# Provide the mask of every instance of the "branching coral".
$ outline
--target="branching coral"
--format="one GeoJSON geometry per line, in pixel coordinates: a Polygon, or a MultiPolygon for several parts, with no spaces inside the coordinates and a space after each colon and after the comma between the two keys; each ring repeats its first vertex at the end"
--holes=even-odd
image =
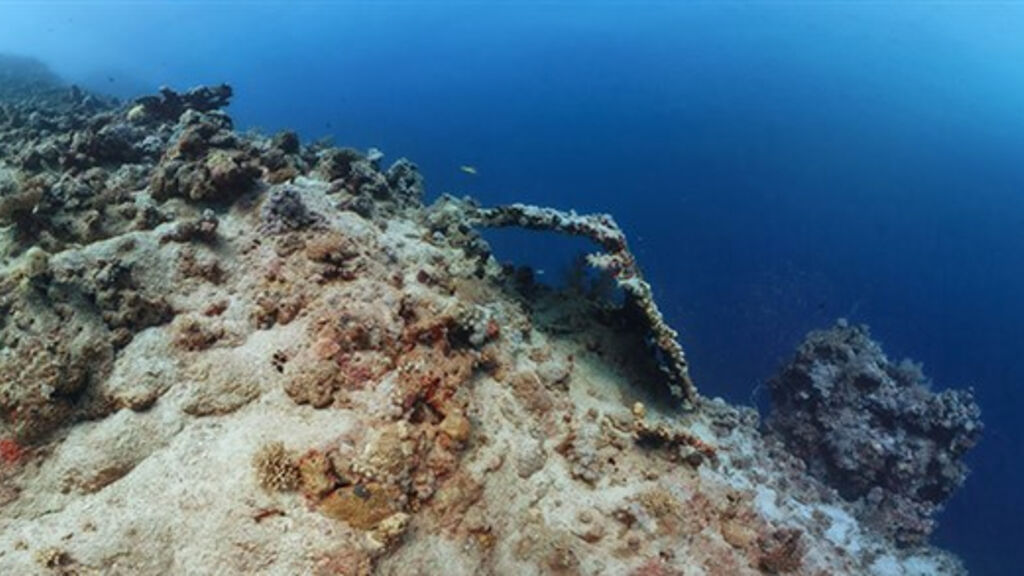
{"type": "Polygon", "coordinates": [[[253,457],[253,465],[258,482],[263,489],[269,492],[280,491],[280,492],[296,490],[299,486],[300,475],[299,470],[288,451],[281,442],[273,442],[263,446],[253,457]]]}

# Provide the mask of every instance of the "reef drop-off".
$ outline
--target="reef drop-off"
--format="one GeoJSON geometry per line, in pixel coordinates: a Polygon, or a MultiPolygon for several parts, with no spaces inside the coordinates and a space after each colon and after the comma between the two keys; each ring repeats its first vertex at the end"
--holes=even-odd
{"type": "MultiPolygon", "coordinates": [[[[871,519],[889,510],[866,490],[834,483],[832,452],[809,451],[799,440],[818,443],[822,420],[797,415],[833,410],[828,398],[801,408],[805,390],[832,389],[850,426],[868,426],[870,410],[850,392],[868,376],[875,397],[898,406],[886,415],[909,422],[885,449],[898,454],[904,440],[923,447],[951,473],[929,485],[915,468],[905,474],[923,488],[899,501],[920,504],[909,518],[925,521],[963,478],[962,455],[976,440],[977,413],[968,396],[931,398],[916,376],[891,369],[863,332],[816,336],[778,378],[779,411],[764,435],[755,411],[699,396],[688,377],[686,361],[612,219],[522,206],[487,209],[448,196],[424,206],[422,177],[407,159],[384,166],[376,153],[300,143],[295,134],[238,134],[223,109],[232,95],[227,85],[161,93],[122,105],[43,79],[1,96],[0,129],[0,573],[263,574],[962,574],[958,559],[927,544],[925,531],[907,521],[894,533],[871,519]],[[534,284],[523,270],[499,264],[475,228],[511,224],[587,235],[603,249],[589,261],[612,275],[627,297],[623,307],[577,285],[558,290],[534,284]],[[906,397],[947,407],[958,449],[945,451],[918,429],[939,412],[901,414],[906,397]],[[835,356],[852,346],[859,373],[835,356]],[[826,385],[827,375],[843,374],[842,384],[826,385]]],[[[877,470],[863,481],[885,482],[877,470]]]]}

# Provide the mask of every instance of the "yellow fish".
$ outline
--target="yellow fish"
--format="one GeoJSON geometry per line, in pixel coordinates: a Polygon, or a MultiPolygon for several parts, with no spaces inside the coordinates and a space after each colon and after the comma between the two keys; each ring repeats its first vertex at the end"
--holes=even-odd
{"type": "Polygon", "coordinates": [[[461,165],[459,168],[461,172],[471,175],[477,175],[477,170],[474,166],[468,165],[461,165]]]}

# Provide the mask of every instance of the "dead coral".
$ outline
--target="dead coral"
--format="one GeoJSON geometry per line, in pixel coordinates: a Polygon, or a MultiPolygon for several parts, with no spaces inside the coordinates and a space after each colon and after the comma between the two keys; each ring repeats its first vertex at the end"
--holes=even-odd
{"type": "Polygon", "coordinates": [[[354,528],[365,530],[373,530],[378,528],[381,523],[397,512],[396,505],[399,494],[395,488],[375,483],[368,483],[338,488],[326,496],[320,503],[320,509],[327,516],[344,521],[354,528]]]}
{"type": "Polygon", "coordinates": [[[120,260],[99,261],[95,269],[86,280],[78,283],[81,290],[90,296],[100,311],[104,322],[112,329],[124,329],[129,340],[131,334],[147,327],[166,323],[175,315],[169,304],[162,297],[152,296],[141,292],[132,272],[132,265],[120,260]]]}
{"type": "Polygon", "coordinates": [[[335,360],[320,360],[301,368],[286,384],[284,389],[298,405],[308,403],[317,408],[323,408],[336,401],[344,405],[349,391],[361,389],[377,381],[393,368],[393,362],[390,357],[374,351],[361,351],[341,355],[335,360]]]}
{"type": "Polygon", "coordinates": [[[524,480],[529,478],[536,473],[543,469],[547,461],[547,454],[544,448],[543,441],[536,439],[527,443],[525,447],[521,447],[521,451],[517,456],[515,462],[515,467],[517,475],[524,480]]]}
{"type": "Polygon", "coordinates": [[[543,545],[547,552],[542,557],[543,565],[550,573],[558,575],[574,575],[581,574],[580,569],[580,560],[568,536],[557,532],[554,539],[548,541],[543,545]]]}
{"type": "Polygon", "coordinates": [[[393,163],[386,172],[386,178],[394,201],[403,207],[410,207],[419,206],[424,190],[423,178],[415,164],[406,159],[402,158],[393,163]]]}
{"type": "Polygon", "coordinates": [[[400,351],[401,319],[396,316],[395,303],[386,291],[379,294],[383,296],[368,301],[367,296],[372,285],[351,286],[343,298],[332,298],[310,324],[312,345],[308,351],[311,358],[296,365],[296,369],[289,374],[284,390],[298,403],[309,403],[318,408],[325,407],[335,400],[343,400],[346,392],[362,388],[370,383],[376,382],[396,367],[395,360],[400,351]]]}
{"type": "Polygon", "coordinates": [[[216,256],[208,250],[202,251],[198,250],[193,246],[183,246],[178,253],[178,270],[182,279],[202,279],[213,284],[221,284],[225,278],[225,273],[216,256]]]}
{"type": "Polygon", "coordinates": [[[197,218],[179,220],[170,231],[161,236],[160,241],[185,243],[195,241],[207,243],[215,240],[219,221],[215,213],[211,210],[207,209],[197,218]]]}
{"type": "Polygon", "coordinates": [[[663,423],[652,425],[647,422],[640,416],[634,420],[634,437],[639,445],[649,447],[658,447],[667,451],[671,459],[678,459],[696,466],[705,461],[717,461],[717,452],[715,448],[694,435],[684,430],[674,429],[663,423]]]}
{"type": "Polygon", "coordinates": [[[410,515],[403,512],[397,512],[377,523],[373,533],[373,537],[377,544],[386,549],[392,548],[398,544],[405,533],[411,519],[410,515]]]}
{"type": "Polygon", "coordinates": [[[228,200],[246,192],[254,185],[258,170],[250,164],[242,153],[235,151],[227,151],[215,150],[200,161],[190,162],[171,160],[157,167],[151,186],[154,198],[163,199],[178,196],[195,201],[206,200],[228,200]]]}
{"type": "Polygon", "coordinates": [[[352,163],[363,159],[363,155],[356,150],[351,148],[332,148],[323,152],[315,169],[325,181],[343,180],[349,177],[352,172],[352,163]]]}
{"type": "Polygon", "coordinates": [[[290,377],[285,384],[285,391],[296,404],[309,404],[315,408],[324,408],[330,405],[335,399],[336,392],[341,387],[337,374],[339,370],[335,362],[322,360],[300,368],[298,372],[290,377]]]}
{"type": "Polygon", "coordinates": [[[306,242],[306,254],[309,259],[320,264],[322,276],[327,279],[338,278],[345,280],[351,280],[355,278],[361,263],[359,258],[361,253],[360,248],[353,239],[339,232],[333,231],[316,235],[306,242]]]}
{"type": "Polygon", "coordinates": [[[345,295],[351,295],[354,299],[350,301],[343,299],[331,300],[332,315],[319,317],[315,323],[315,340],[320,346],[325,341],[334,343],[339,353],[374,350],[390,353],[398,352],[403,328],[402,319],[398,316],[397,295],[394,290],[387,286],[371,284],[363,284],[346,291],[345,295]]]}
{"type": "Polygon", "coordinates": [[[71,556],[68,552],[58,547],[46,547],[36,551],[34,557],[35,561],[41,566],[62,575],[71,575],[78,574],[78,563],[71,556]]]}
{"type": "Polygon", "coordinates": [[[637,501],[651,517],[657,520],[659,532],[670,535],[677,534],[680,530],[685,514],[684,504],[668,491],[661,487],[657,487],[642,492],[635,497],[637,501]]]}
{"type": "MultiPolygon", "coordinates": [[[[116,349],[128,344],[139,330],[166,321],[173,314],[166,302],[142,292],[131,272],[131,266],[117,256],[93,261],[71,258],[57,265],[39,247],[32,247],[23,257],[23,265],[18,274],[22,279],[4,279],[0,306],[4,311],[4,319],[0,324],[0,413],[5,427],[18,439],[31,442],[39,440],[58,427],[84,417],[95,418],[109,413],[118,403],[96,394],[95,384],[102,382],[110,373],[116,349]]],[[[129,241],[116,246],[122,253],[131,249],[129,241]]]]}
{"type": "Polygon", "coordinates": [[[101,165],[117,165],[135,163],[143,160],[146,154],[145,149],[137,145],[142,142],[146,135],[145,131],[133,125],[117,121],[116,116],[112,115],[94,118],[92,123],[75,132],[67,149],[61,159],[62,167],[81,169],[101,165]]]}
{"type": "Polygon", "coordinates": [[[274,287],[266,290],[257,296],[252,316],[254,322],[260,329],[268,329],[276,325],[287,325],[296,318],[306,305],[306,296],[302,293],[291,293],[287,287],[274,287]]]}
{"type": "Polygon", "coordinates": [[[589,238],[603,248],[604,252],[588,256],[588,261],[591,265],[610,274],[635,306],[646,323],[655,347],[670,381],[670,390],[676,396],[692,404],[697,404],[698,395],[688,371],[688,365],[682,349],[677,340],[678,335],[665,321],[654,300],[651,286],[643,280],[634,256],[629,250],[624,233],[609,215],[579,215],[574,212],[567,213],[548,208],[517,204],[493,208],[481,208],[467,202],[445,197],[432,208],[433,214],[428,219],[435,230],[451,232],[451,228],[460,226],[513,227],[560,232],[589,238]]]}
{"type": "Polygon", "coordinates": [[[182,405],[182,411],[188,415],[197,417],[212,416],[228,414],[235,411],[249,403],[259,396],[259,388],[253,381],[233,375],[222,375],[217,373],[215,367],[208,364],[201,367],[194,368],[190,371],[195,383],[189,388],[188,395],[182,405]]]}
{"type": "Polygon", "coordinates": [[[204,114],[191,110],[181,115],[178,139],[167,151],[160,163],[155,169],[149,186],[154,199],[163,200],[173,197],[181,197],[194,201],[230,201],[247,192],[254,186],[261,173],[253,151],[241,143],[235,135],[230,132],[231,122],[225,115],[214,112],[204,114]]]}
{"type": "Polygon", "coordinates": [[[37,208],[43,200],[43,190],[38,189],[11,191],[0,197],[0,225],[13,225],[19,238],[26,239],[32,236],[33,232],[40,227],[37,208]]]}
{"type": "Polygon", "coordinates": [[[580,426],[570,432],[560,444],[554,450],[565,457],[570,466],[570,475],[575,479],[595,487],[605,474],[605,460],[599,455],[599,432],[592,426],[580,426]]]}
{"type": "Polygon", "coordinates": [[[368,436],[361,453],[351,464],[351,470],[363,478],[394,484],[407,483],[418,446],[417,440],[414,436],[414,429],[404,420],[368,431],[368,436]]]}
{"type": "Polygon", "coordinates": [[[89,160],[81,169],[53,170],[22,170],[14,188],[0,195],[0,224],[14,224],[15,238],[20,245],[36,245],[51,251],[58,251],[70,244],[87,243],[121,234],[136,227],[141,211],[132,194],[136,188],[144,186],[145,169],[135,165],[92,166],[91,162],[101,160],[89,160]]]}
{"type": "Polygon", "coordinates": [[[133,112],[129,112],[129,117],[136,121],[149,121],[176,122],[185,110],[195,110],[199,112],[206,112],[216,110],[227,106],[233,94],[232,88],[228,85],[223,84],[211,87],[201,86],[184,93],[179,93],[167,87],[160,87],[158,96],[145,96],[137,99],[133,112]]]}
{"type": "Polygon", "coordinates": [[[380,171],[378,162],[382,154],[373,150],[366,155],[349,148],[331,148],[320,153],[316,169],[324,179],[331,182],[334,189],[345,194],[337,205],[344,210],[350,210],[367,218],[395,213],[401,210],[419,206],[423,192],[423,181],[416,166],[405,159],[399,159],[385,172],[380,171]]]}
{"type": "Polygon", "coordinates": [[[280,234],[286,232],[292,232],[316,226],[324,222],[323,216],[310,211],[303,201],[300,193],[296,188],[284,187],[271,192],[263,204],[260,211],[261,223],[261,229],[273,234],[280,234]]]}
{"type": "Polygon", "coordinates": [[[210,325],[209,321],[192,315],[179,315],[172,324],[173,338],[174,345],[181,349],[192,352],[208,349],[224,336],[224,331],[222,327],[210,325]]]}
{"type": "Polygon", "coordinates": [[[469,438],[472,426],[470,420],[458,409],[452,409],[444,418],[439,425],[438,429],[443,435],[449,445],[456,448],[465,446],[469,438]]]}
{"type": "Polygon", "coordinates": [[[325,515],[345,522],[354,528],[370,531],[377,530],[386,541],[396,539],[399,534],[395,532],[399,527],[404,530],[404,523],[394,519],[384,523],[395,514],[401,512],[405,500],[402,490],[395,484],[362,478],[354,482],[347,470],[339,470],[332,460],[341,462],[340,455],[312,450],[300,459],[298,465],[299,486],[303,494],[325,515]]]}
{"type": "Polygon", "coordinates": [[[778,529],[757,541],[761,552],[758,562],[758,566],[761,570],[770,574],[783,574],[798,571],[802,565],[805,550],[802,540],[802,532],[795,529],[778,529]]]}
{"type": "Polygon", "coordinates": [[[511,374],[508,378],[510,387],[519,401],[526,409],[535,415],[542,417],[546,415],[553,414],[556,400],[552,393],[545,387],[535,372],[531,371],[518,371],[511,374]]]}
{"type": "Polygon", "coordinates": [[[413,418],[437,421],[447,413],[450,400],[456,393],[471,377],[477,365],[477,359],[474,354],[463,351],[455,351],[447,354],[437,347],[418,346],[409,352],[401,356],[397,364],[398,386],[394,398],[395,404],[412,414],[413,418]]]}
{"type": "Polygon", "coordinates": [[[77,338],[70,333],[51,342],[37,338],[24,339],[17,347],[0,350],[0,420],[19,442],[35,442],[71,418],[79,404],[79,401],[93,381],[109,370],[111,351],[100,342],[93,341],[94,334],[85,331],[77,338]]]}
{"type": "Polygon", "coordinates": [[[349,484],[342,475],[337,474],[327,454],[317,450],[310,450],[300,458],[298,464],[299,486],[303,494],[312,501],[319,501],[336,487],[349,484]]]}
{"type": "MultiPolygon", "coordinates": [[[[456,401],[434,409],[425,404],[406,413],[405,419],[376,428],[369,428],[361,435],[361,448],[354,451],[336,448],[326,451],[312,450],[299,461],[302,491],[325,514],[345,521],[354,527],[365,530],[388,533],[384,520],[397,513],[412,513],[431,502],[440,487],[444,494],[451,494],[451,490],[445,491],[446,481],[457,469],[459,453],[470,439],[472,425],[456,401]]],[[[384,539],[392,542],[397,535],[393,534],[384,539]]],[[[396,527],[405,525],[393,517],[396,527]]]]}

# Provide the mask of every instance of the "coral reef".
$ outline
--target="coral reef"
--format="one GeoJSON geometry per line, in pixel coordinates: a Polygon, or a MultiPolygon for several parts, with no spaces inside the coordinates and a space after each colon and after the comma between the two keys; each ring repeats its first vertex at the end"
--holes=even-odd
{"type": "Polygon", "coordinates": [[[902,544],[918,544],[926,540],[933,528],[935,512],[965,480],[968,471],[963,457],[978,441],[982,431],[979,408],[969,390],[932,391],[919,366],[910,362],[892,363],[884,354],[879,344],[871,339],[866,327],[854,326],[842,320],[829,330],[812,332],[799,347],[795,356],[771,382],[773,407],[767,428],[808,465],[809,472],[837,489],[844,499],[856,502],[859,517],[902,544]]]}
{"type": "MultiPolygon", "coordinates": [[[[20,89],[2,93],[0,120],[0,573],[229,574],[963,574],[957,559],[919,538],[908,541],[871,514],[944,499],[963,478],[959,456],[977,439],[964,426],[977,419],[963,395],[921,393],[918,379],[883,362],[854,334],[827,350],[859,349],[852,357],[872,359],[876,388],[855,398],[845,382],[828,388],[834,401],[891,414],[915,397],[923,410],[898,418],[930,429],[903,426],[887,450],[917,449],[943,473],[927,480],[915,465],[902,472],[865,468],[849,478],[864,495],[852,501],[760,427],[756,413],[697,395],[675,334],[662,317],[614,220],[519,205],[487,209],[448,196],[424,207],[422,177],[407,159],[382,166],[383,153],[301,143],[295,133],[237,133],[222,109],[232,94],[226,86],[162,92],[124,105],[28,77],[20,89]],[[533,283],[528,270],[500,266],[476,227],[518,226],[586,236],[604,250],[587,261],[606,273],[593,291],[578,281],[561,291],[533,283]],[[897,476],[924,491],[912,496],[884,484],[897,476]],[[613,281],[627,295],[625,307],[607,299],[613,281]],[[903,498],[897,508],[874,504],[871,494],[903,498]],[[664,389],[645,385],[667,380],[676,397],[666,403],[664,389]],[[944,433],[959,449],[934,442],[944,433]]],[[[794,405],[811,415],[779,417],[773,435],[815,428],[815,405],[794,405]]],[[[875,433],[852,412],[840,420],[875,433]]],[[[803,366],[853,366],[820,363],[810,349],[803,366]]]]}

